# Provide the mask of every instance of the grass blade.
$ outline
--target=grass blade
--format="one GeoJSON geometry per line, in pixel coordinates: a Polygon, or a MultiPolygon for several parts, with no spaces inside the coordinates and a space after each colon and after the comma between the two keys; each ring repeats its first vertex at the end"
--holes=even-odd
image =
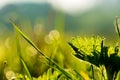
{"type": "Polygon", "coordinates": [[[17,31],[16,32],[16,39],[17,51],[18,55],[22,65],[25,70],[26,73],[30,80],[33,80],[31,75],[27,67],[27,66],[24,61],[21,55],[21,50],[19,40],[19,35],[17,31]]]}
{"type": "Polygon", "coordinates": [[[30,80],[33,80],[27,67],[23,59],[21,59],[21,61],[23,65],[23,66],[25,69],[26,73],[30,80]]]}
{"type": "Polygon", "coordinates": [[[117,30],[119,36],[120,38],[120,32],[118,22],[118,17],[116,17],[116,22],[115,20],[116,24],[115,22],[117,30]]]}
{"type": "Polygon", "coordinates": [[[67,78],[72,79],[72,75],[67,72],[62,68],[59,66],[51,59],[42,52],[30,39],[19,29],[17,24],[12,20],[10,20],[15,29],[27,42],[35,48],[38,52],[39,53],[43,56],[46,58],[44,59],[46,59],[53,64],[53,67],[56,68],[64,74],[67,78]]]}

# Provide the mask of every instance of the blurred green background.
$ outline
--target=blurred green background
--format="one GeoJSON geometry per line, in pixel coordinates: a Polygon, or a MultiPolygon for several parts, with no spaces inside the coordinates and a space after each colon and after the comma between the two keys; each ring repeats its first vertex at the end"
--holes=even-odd
{"type": "MultiPolygon", "coordinates": [[[[66,33],[70,33],[74,35],[78,35],[81,33],[87,34],[92,33],[89,35],[93,34],[104,35],[104,36],[109,38],[109,39],[113,38],[115,34],[115,30],[114,25],[115,16],[119,16],[120,12],[118,11],[120,10],[119,5],[119,0],[110,0],[105,1],[101,0],[102,1],[97,1],[95,2],[93,7],[86,10],[81,10],[81,9],[75,12],[73,11],[75,13],[68,12],[55,8],[50,4],[46,2],[36,3],[32,3],[27,2],[23,3],[15,3],[9,4],[1,8],[0,13],[0,36],[3,37],[3,33],[5,36],[6,31],[10,33],[13,29],[10,24],[9,19],[10,18],[18,22],[23,28],[27,28],[25,29],[22,30],[27,30],[27,32],[31,29],[27,29],[30,28],[31,28],[32,31],[35,26],[39,26],[41,25],[47,32],[53,29],[62,30],[66,33]]],[[[86,0],[86,4],[88,4],[87,2],[86,0]]],[[[81,3],[82,5],[82,0],[81,3]]],[[[67,3],[66,4],[67,6],[67,3]]]]}

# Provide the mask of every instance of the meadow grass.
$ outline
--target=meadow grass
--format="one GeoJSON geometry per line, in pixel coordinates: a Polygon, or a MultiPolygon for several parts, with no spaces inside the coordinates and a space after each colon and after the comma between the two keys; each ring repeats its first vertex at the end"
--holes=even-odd
{"type": "MultiPolygon", "coordinates": [[[[48,53],[46,53],[39,48],[29,37],[25,35],[16,23],[12,20],[10,20],[15,30],[16,34],[16,52],[21,65],[20,65],[21,67],[20,72],[16,72],[8,70],[8,72],[5,72],[8,66],[8,64],[5,60],[1,68],[0,77],[2,77],[1,80],[9,79],[13,79],[18,80],[18,79],[27,80],[118,80],[120,79],[119,74],[120,76],[120,64],[119,66],[120,59],[119,44],[117,44],[113,47],[114,46],[106,46],[104,40],[105,39],[98,36],[88,37],[76,37],[74,38],[70,41],[68,43],[71,48],[69,48],[73,56],[73,58],[68,57],[70,62],[71,61],[73,61],[69,59],[75,59],[77,60],[70,63],[73,64],[74,67],[70,66],[70,64],[68,68],[65,68],[63,64],[62,65],[62,66],[58,64],[56,59],[53,57],[57,57],[55,55],[59,56],[59,62],[62,58],[63,62],[64,62],[63,58],[69,56],[70,54],[71,53],[66,54],[67,56],[59,54],[56,53],[65,53],[65,51],[66,49],[62,51],[62,48],[61,50],[60,45],[55,45],[50,48],[54,48],[57,47],[60,49],[55,49],[55,52],[53,51],[50,52],[49,50],[45,51],[48,53]],[[31,61],[32,60],[34,60],[34,56],[33,59],[31,59],[29,63],[31,63],[30,66],[28,63],[25,58],[29,57],[27,56],[23,57],[23,54],[26,54],[22,45],[23,43],[20,42],[21,38],[20,36],[33,48],[35,49],[37,55],[35,55],[43,58],[43,59],[37,57],[37,59],[41,59],[40,63],[36,61],[34,64],[33,69],[37,64],[41,63],[46,65],[44,66],[49,66],[46,71],[45,71],[40,75],[37,78],[32,75],[32,72],[30,67],[32,63],[31,61]],[[77,68],[81,68],[82,69],[77,69],[76,70],[77,66],[80,66],[77,68]],[[83,66],[83,63],[86,65],[87,66],[83,66]],[[85,70],[81,70],[84,69],[81,67],[84,67],[85,70]],[[49,56],[46,54],[50,54],[49,56]],[[9,76],[8,74],[9,71],[9,76]],[[80,65],[81,63],[82,65],[80,65]],[[53,52],[55,53],[52,53],[53,52]],[[80,64],[79,63],[80,61],[80,64]],[[14,77],[11,77],[12,76],[14,77]],[[6,78],[7,77],[9,78],[6,78]]],[[[119,36],[120,38],[119,21],[118,17],[117,16],[116,19],[116,28],[119,36]]],[[[58,44],[58,42],[59,41],[55,40],[55,44],[58,44]]],[[[52,38],[56,39],[54,34],[52,38]]],[[[54,32],[50,33],[53,34],[53,33],[54,32]]],[[[61,47],[64,48],[64,46],[61,47]]],[[[11,57],[12,59],[12,54],[11,57]]],[[[40,71],[35,71],[38,72],[40,71]]],[[[12,53],[11,51],[10,53],[12,53]]],[[[29,53],[28,55],[30,55],[29,53]]],[[[62,61],[60,62],[62,63],[62,61]]],[[[40,69],[42,69],[41,67],[40,69]]]]}

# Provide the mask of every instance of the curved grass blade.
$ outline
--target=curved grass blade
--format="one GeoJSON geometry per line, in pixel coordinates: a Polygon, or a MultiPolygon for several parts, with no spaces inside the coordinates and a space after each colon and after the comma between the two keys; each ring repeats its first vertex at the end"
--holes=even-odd
{"type": "Polygon", "coordinates": [[[119,36],[120,38],[120,32],[118,22],[118,17],[116,17],[116,22],[115,20],[116,24],[115,22],[117,30],[119,36]]]}
{"type": "Polygon", "coordinates": [[[22,65],[25,70],[26,73],[30,80],[33,80],[31,75],[26,64],[25,63],[25,62],[22,57],[21,54],[21,50],[19,40],[19,35],[17,34],[19,34],[16,30],[16,39],[17,51],[18,54],[22,65]]]}
{"type": "Polygon", "coordinates": [[[23,65],[23,66],[25,69],[26,73],[30,80],[33,80],[27,67],[23,59],[21,59],[21,61],[23,65]]]}
{"type": "Polygon", "coordinates": [[[20,33],[16,32],[16,43],[17,49],[17,53],[20,59],[21,57],[22,59],[21,52],[20,43],[19,38],[19,34],[20,33]]]}
{"type": "Polygon", "coordinates": [[[67,78],[72,79],[72,75],[67,72],[62,68],[59,66],[51,59],[42,52],[30,39],[19,29],[17,24],[12,20],[10,19],[11,22],[16,31],[24,38],[27,42],[35,48],[38,52],[39,53],[43,56],[46,58],[44,59],[46,59],[53,64],[53,67],[56,68],[64,74],[67,78]]]}

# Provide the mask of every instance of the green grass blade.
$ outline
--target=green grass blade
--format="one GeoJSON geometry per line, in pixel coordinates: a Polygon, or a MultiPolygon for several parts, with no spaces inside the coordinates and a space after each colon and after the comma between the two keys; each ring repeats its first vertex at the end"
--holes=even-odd
{"type": "Polygon", "coordinates": [[[119,36],[120,38],[120,32],[118,22],[118,17],[116,17],[116,22],[115,20],[116,24],[115,22],[117,30],[119,36]]]}
{"type": "Polygon", "coordinates": [[[37,50],[39,50],[40,54],[44,55],[37,47],[25,34],[24,36],[24,33],[19,29],[17,24],[11,20],[10,20],[13,25],[13,26],[18,33],[20,33],[21,36],[30,44],[37,50]]]}
{"type": "Polygon", "coordinates": [[[33,80],[31,75],[30,74],[30,73],[23,59],[22,58],[21,53],[21,49],[19,41],[19,34],[16,30],[16,39],[17,51],[19,58],[21,61],[21,63],[24,68],[26,73],[30,80],[33,80]]]}
{"type": "Polygon", "coordinates": [[[70,74],[64,70],[64,69],[59,66],[51,59],[42,52],[30,39],[18,28],[18,26],[14,21],[10,20],[13,25],[15,29],[27,42],[35,48],[38,52],[39,53],[43,56],[46,58],[44,59],[46,59],[53,64],[53,67],[58,69],[60,71],[67,77],[70,79],[72,79],[72,78],[71,74],[70,74]]]}
{"type": "Polygon", "coordinates": [[[16,43],[17,49],[17,53],[20,59],[21,57],[22,59],[21,52],[21,48],[19,42],[19,35],[17,31],[16,33],[16,43]]]}
{"type": "Polygon", "coordinates": [[[21,59],[21,61],[23,65],[23,66],[25,69],[25,71],[30,80],[33,80],[27,67],[23,59],[21,59]]]}

